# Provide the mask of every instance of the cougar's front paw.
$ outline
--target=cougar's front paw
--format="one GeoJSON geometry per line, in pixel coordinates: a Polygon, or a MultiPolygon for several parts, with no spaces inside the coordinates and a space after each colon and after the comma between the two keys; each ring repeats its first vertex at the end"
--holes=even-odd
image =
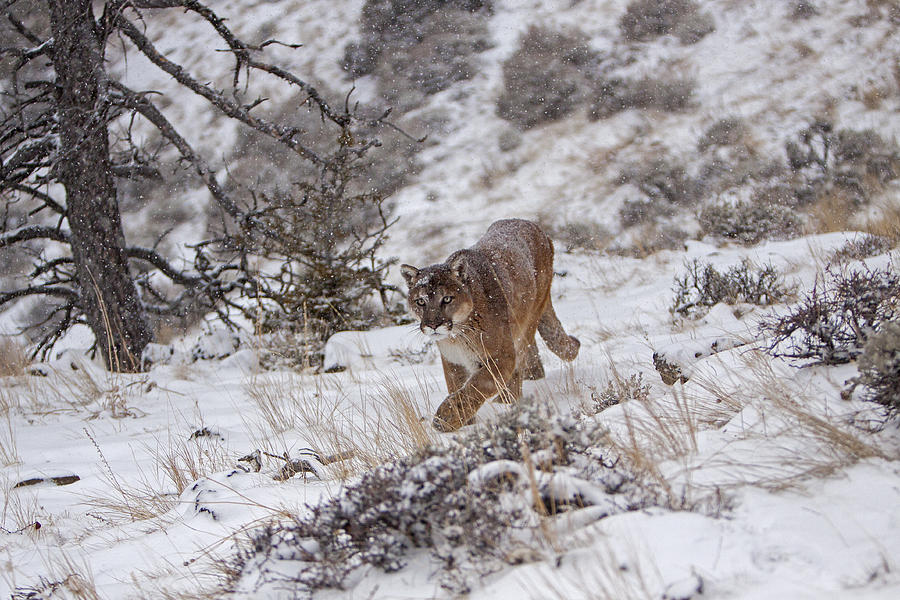
{"type": "Polygon", "coordinates": [[[468,403],[462,402],[458,398],[450,395],[438,408],[432,422],[433,427],[438,431],[443,432],[450,432],[455,431],[465,425],[470,425],[474,423],[478,406],[473,406],[468,403]]]}

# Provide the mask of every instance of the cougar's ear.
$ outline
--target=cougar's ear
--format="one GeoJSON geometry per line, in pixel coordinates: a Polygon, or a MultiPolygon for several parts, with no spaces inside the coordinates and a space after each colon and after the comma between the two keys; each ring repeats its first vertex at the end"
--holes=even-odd
{"type": "Polygon", "coordinates": [[[419,269],[407,264],[403,264],[400,268],[403,276],[406,282],[408,287],[412,287],[419,273],[419,269]]]}
{"type": "Polygon", "coordinates": [[[448,261],[448,265],[453,276],[461,282],[465,281],[467,270],[467,263],[465,255],[460,253],[455,255],[448,261]]]}

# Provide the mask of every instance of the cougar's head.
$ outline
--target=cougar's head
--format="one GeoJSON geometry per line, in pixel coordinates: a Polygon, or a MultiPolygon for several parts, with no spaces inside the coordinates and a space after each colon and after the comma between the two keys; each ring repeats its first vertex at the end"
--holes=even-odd
{"type": "Polygon", "coordinates": [[[401,265],[401,271],[409,288],[408,300],[410,308],[419,320],[421,332],[432,339],[441,339],[454,336],[460,331],[460,327],[469,317],[473,309],[473,301],[467,289],[464,256],[451,257],[449,262],[418,269],[409,265],[401,265]]]}

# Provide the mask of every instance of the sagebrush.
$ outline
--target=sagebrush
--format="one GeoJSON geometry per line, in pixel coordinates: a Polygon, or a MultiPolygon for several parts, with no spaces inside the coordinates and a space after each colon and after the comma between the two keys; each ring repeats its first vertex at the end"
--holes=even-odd
{"type": "Polygon", "coordinates": [[[734,202],[717,202],[705,206],[698,217],[702,233],[747,244],[754,244],[766,239],[789,239],[801,235],[803,222],[795,211],[786,206],[748,201],[738,201],[734,202]]]}
{"type": "Polygon", "coordinates": [[[361,40],[346,46],[341,66],[354,78],[371,74],[377,77],[379,91],[384,100],[402,112],[416,107],[428,96],[443,91],[457,82],[472,78],[478,71],[476,55],[490,46],[486,22],[493,12],[493,2],[489,0],[367,0],[363,6],[360,21],[361,40]]]}
{"type": "Polygon", "coordinates": [[[700,10],[698,3],[691,0],[632,0],[618,23],[623,36],[630,41],[647,41],[662,35],[673,34],[682,44],[694,44],[705,36],[715,30],[715,25],[711,15],[700,10]]]}
{"type": "Polygon", "coordinates": [[[854,387],[861,384],[864,388],[863,399],[880,404],[892,415],[896,415],[900,410],[900,321],[890,321],[882,324],[879,331],[870,336],[863,349],[858,362],[859,376],[853,380],[854,387]]]}
{"type": "Polygon", "coordinates": [[[586,98],[590,71],[595,68],[599,60],[598,54],[590,47],[588,37],[579,31],[561,31],[539,26],[532,26],[523,36],[515,53],[503,63],[503,92],[497,102],[497,112],[500,117],[511,122],[521,129],[527,129],[543,123],[560,119],[575,110],[586,98]]]}
{"type": "Polygon", "coordinates": [[[708,313],[710,308],[721,302],[728,304],[747,303],[762,306],[767,306],[783,300],[788,294],[780,272],[773,265],[756,266],[746,259],[724,271],[717,270],[713,265],[695,259],[686,265],[686,271],[675,279],[675,293],[671,313],[692,319],[700,318],[708,313]]]}
{"type": "Polygon", "coordinates": [[[515,547],[537,526],[537,518],[589,505],[601,505],[609,511],[638,509],[654,502],[654,495],[641,492],[633,476],[597,449],[607,433],[592,421],[581,421],[572,416],[555,415],[531,405],[521,405],[490,427],[448,440],[444,447],[430,446],[408,458],[372,469],[335,496],[288,523],[271,525],[252,534],[250,542],[237,558],[232,585],[243,579],[244,583],[262,569],[271,572],[281,563],[292,565],[278,585],[304,594],[325,587],[340,588],[354,569],[367,564],[389,572],[401,569],[416,549],[427,551],[441,566],[440,585],[458,594],[466,591],[474,578],[499,569],[510,562],[515,547]],[[557,477],[566,479],[565,490],[555,483],[557,477]],[[607,501],[609,495],[617,495],[619,502],[607,501]]]}
{"type": "Polygon", "coordinates": [[[775,356],[807,360],[813,363],[830,365],[846,363],[860,356],[868,340],[884,323],[897,319],[900,306],[900,278],[892,268],[863,268],[843,272],[827,269],[822,277],[817,280],[811,291],[807,292],[785,315],[769,317],[760,324],[762,332],[771,336],[770,349],[775,356]]]}

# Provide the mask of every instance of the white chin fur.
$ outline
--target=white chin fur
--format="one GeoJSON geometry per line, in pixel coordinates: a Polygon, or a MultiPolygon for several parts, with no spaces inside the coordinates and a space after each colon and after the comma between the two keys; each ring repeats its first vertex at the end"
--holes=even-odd
{"type": "Polygon", "coordinates": [[[438,340],[446,338],[450,336],[450,329],[445,325],[441,325],[440,327],[434,328],[427,326],[422,327],[421,330],[428,338],[438,340]]]}

